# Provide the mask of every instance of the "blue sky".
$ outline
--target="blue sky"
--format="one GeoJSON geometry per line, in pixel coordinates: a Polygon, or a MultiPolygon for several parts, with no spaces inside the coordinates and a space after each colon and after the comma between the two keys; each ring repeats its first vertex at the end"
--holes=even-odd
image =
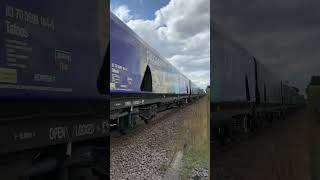
{"type": "Polygon", "coordinates": [[[127,5],[131,12],[130,12],[133,17],[133,18],[137,19],[137,18],[141,19],[150,20],[155,18],[155,11],[168,4],[169,2],[169,0],[111,0],[111,6],[116,7],[122,5],[127,5]]]}

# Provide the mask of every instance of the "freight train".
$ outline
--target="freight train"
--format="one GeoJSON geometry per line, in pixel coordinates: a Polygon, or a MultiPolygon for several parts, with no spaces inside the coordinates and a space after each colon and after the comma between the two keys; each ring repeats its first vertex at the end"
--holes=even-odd
{"type": "Polygon", "coordinates": [[[229,36],[215,26],[211,34],[211,52],[212,56],[211,63],[211,117],[211,130],[213,141],[217,141],[223,143],[227,140],[231,140],[235,137],[237,133],[246,133],[263,126],[267,119],[271,121],[277,118],[282,119],[287,112],[302,107],[305,103],[304,96],[299,93],[299,89],[284,83],[273,74],[268,69],[243,47],[229,36]]]}
{"type": "Polygon", "coordinates": [[[181,73],[155,50],[152,48],[132,30],[112,13],[110,13],[110,94],[110,125],[118,128],[123,133],[126,128],[134,127],[139,120],[142,120],[146,123],[159,112],[171,107],[185,104],[199,98],[205,94],[203,90],[197,87],[194,83],[181,73]]]}
{"type": "Polygon", "coordinates": [[[108,77],[109,56],[107,53],[109,17],[109,3],[102,1],[53,0],[49,1],[35,0],[31,1],[17,0],[2,0],[0,6],[0,108],[0,177],[7,180],[16,179],[95,179],[99,178],[104,179],[108,178],[107,136],[109,135],[109,127],[107,113],[108,109],[107,94],[109,90],[108,77]]]}

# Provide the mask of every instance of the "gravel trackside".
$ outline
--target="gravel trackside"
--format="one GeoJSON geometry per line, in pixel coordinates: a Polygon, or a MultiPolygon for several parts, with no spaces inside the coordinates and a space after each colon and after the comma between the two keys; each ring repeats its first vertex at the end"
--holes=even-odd
{"type": "Polygon", "coordinates": [[[148,125],[144,125],[123,136],[111,138],[111,153],[110,166],[111,164],[110,173],[111,179],[126,179],[130,180],[137,179],[141,180],[145,179],[152,180],[161,180],[172,159],[177,147],[178,136],[181,125],[183,122],[185,117],[185,113],[191,110],[193,104],[180,109],[176,108],[165,112],[159,113],[148,125]]]}

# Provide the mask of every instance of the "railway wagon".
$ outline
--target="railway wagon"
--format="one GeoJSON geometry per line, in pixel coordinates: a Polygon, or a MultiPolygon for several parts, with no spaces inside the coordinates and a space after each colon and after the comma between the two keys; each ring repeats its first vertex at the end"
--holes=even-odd
{"type": "Polygon", "coordinates": [[[107,166],[107,154],[106,137],[109,133],[107,111],[107,94],[109,85],[107,81],[109,61],[106,51],[108,42],[108,14],[109,4],[105,1],[82,1],[70,0],[66,1],[58,0],[45,1],[37,0],[30,1],[16,0],[5,0],[0,2],[0,107],[0,179],[80,179],[92,179],[99,177],[103,179],[108,176],[107,166]]]}
{"type": "MultiPolygon", "coordinates": [[[[242,112],[245,113],[250,113],[250,106],[254,96],[254,84],[245,83],[254,81],[254,72],[251,66],[253,66],[253,62],[248,60],[251,58],[250,54],[240,47],[236,45],[234,41],[227,40],[227,38],[222,32],[214,31],[211,36],[212,36],[214,40],[211,44],[211,54],[213,55],[211,61],[211,79],[210,77],[211,85],[211,115],[214,119],[211,123],[212,127],[231,126],[231,123],[226,123],[226,119],[229,119],[242,112]],[[236,59],[244,59],[241,61],[236,59]]],[[[225,127],[226,131],[229,128],[225,127]]]]}
{"type": "Polygon", "coordinates": [[[212,58],[211,61],[211,100],[211,131],[213,134],[212,138],[221,138],[222,142],[227,138],[231,140],[236,132],[244,133],[257,128],[263,125],[266,119],[272,120],[276,117],[283,118],[286,111],[296,108],[303,103],[300,95],[294,87],[284,84],[260,62],[238,43],[233,40],[225,33],[216,27],[212,32],[211,49],[212,58]]]}
{"type": "Polygon", "coordinates": [[[155,50],[151,47],[132,30],[119,19],[114,14],[110,13],[110,91],[111,95],[110,104],[110,125],[118,127],[122,133],[125,128],[136,126],[137,121],[142,119],[147,123],[158,112],[174,106],[185,104],[200,97],[204,92],[199,88],[184,75],[181,73],[155,50]]]}

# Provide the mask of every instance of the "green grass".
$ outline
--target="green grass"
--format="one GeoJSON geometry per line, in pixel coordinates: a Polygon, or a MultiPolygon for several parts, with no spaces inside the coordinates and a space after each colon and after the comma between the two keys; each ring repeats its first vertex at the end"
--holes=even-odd
{"type": "Polygon", "coordinates": [[[184,134],[188,134],[186,141],[187,145],[184,154],[183,162],[184,162],[183,168],[181,174],[182,179],[186,179],[191,176],[192,171],[195,167],[209,169],[209,164],[210,160],[209,153],[210,155],[209,147],[210,143],[209,128],[209,121],[210,123],[209,116],[210,115],[209,108],[209,98],[206,97],[201,99],[198,103],[193,106],[193,109],[185,116],[188,116],[184,122],[183,127],[184,134]]]}
{"type": "Polygon", "coordinates": [[[160,171],[164,173],[168,170],[170,166],[168,166],[170,165],[166,163],[162,163],[160,166],[160,171]]]}

